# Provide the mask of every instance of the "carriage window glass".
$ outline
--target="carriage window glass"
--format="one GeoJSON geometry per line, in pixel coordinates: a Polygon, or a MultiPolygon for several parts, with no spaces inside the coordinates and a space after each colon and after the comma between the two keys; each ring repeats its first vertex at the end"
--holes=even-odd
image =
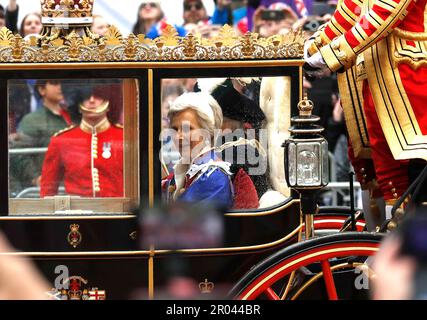
{"type": "Polygon", "coordinates": [[[166,79],[162,80],[161,104],[162,116],[162,133],[160,138],[162,143],[161,159],[162,163],[162,200],[167,203],[178,201],[201,203],[205,202],[214,203],[227,210],[252,210],[263,209],[282,204],[289,196],[289,189],[286,184],[284,174],[284,151],[282,144],[288,136],[288,130],[290,123],[290,98],[291,82],[289,77],[266,77],[264,78],[234,78],[166,79]]]}
{"type": "Polygon", "coordinates": [[[137,130],[138,96],[136,80],[96,79],[61,80],[47,79],[29,80],[31,79],[8,81],[9,140],[9,177],[10,209],[13,214],[43,213],[58,214],[123,213],[138,202],[137,195],[136,175],[129,174],[135,170],[137,147],[137,130]]]}

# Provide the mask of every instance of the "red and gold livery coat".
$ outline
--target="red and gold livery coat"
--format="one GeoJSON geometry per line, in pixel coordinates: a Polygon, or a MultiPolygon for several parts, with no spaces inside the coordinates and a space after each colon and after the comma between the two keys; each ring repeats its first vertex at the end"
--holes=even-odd
{"type": "MultiPolygon", "coordinates": [[[[319,49],[328,67],[334,71],[347,71],[339,77],[346,79],[347,94],[342,94],[343,98],[353,103],[353,111],[362,103],[366,126],[379,183],[387,200],[397,199],[408,186],[407,171],[407,159],[419,158],[427,160],[427,113],[423,104],[427,96],[427,19],[426,0],[372,0],[356,1],[346,0],[341,2],[331,21],[319,32],[309,51],[312,53],[319,49]],[[367,77],[367,81],[358,81],[367,77]]],[[[349,131],[360,131],[360,125],[349,127],[349,131]]]]}
{"type": "Polygon", "coordinates": [[[118,125],[111,125],[108,121],[95,128],[82,124],[78,127],[71,127],[55,135],[51,140],[44,162],[41,181],[41,197],[57,195],[59,185],[64,182],[66,194],[84,197],[124,197],[123,172],[123,128],[118,125]]]}

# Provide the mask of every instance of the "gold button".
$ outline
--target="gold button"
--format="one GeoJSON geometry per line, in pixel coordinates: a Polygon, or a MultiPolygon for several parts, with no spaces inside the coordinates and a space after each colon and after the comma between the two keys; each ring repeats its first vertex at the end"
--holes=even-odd
{"type": "Polygon", "coordinates": [[[392,181],[391,181],[388,183],[391,187],[393,185],[392,181]]]}
{"type": "Polygon", "coordinates": [[[360,172],[363,174],[363,172],[364,174],[366,170],[364,169],[366,168],[361,168],[360,172]]]}
{"type": "Polygon", "coordinates": [[[394,188],[392,188],[391,191],[392,193],[396,193],[396,189],[394,188]]]}
{"type": "Polygon", "coordinates": [[[396,193],[394,193],[393,196],[394,198],[398,198],[398,194],[396,193]]]}
{"type": "Polygon", "coordinates": [[[347,56],[345,52],[339,52],[337,56],[340,61],[346,62],[347,60],[347,56]]]}
{"type": "Polygon", "coordinates": [[[331,45],[332,49],[337,50],[339,49],[340,45],[339,41],[336,40],[332,42],[331,45]]]}

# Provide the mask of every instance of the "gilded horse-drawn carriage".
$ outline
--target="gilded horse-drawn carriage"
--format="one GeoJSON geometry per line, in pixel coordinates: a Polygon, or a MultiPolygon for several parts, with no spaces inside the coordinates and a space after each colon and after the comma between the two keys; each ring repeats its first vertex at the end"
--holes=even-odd
{"type": "MultiPolygon", "coordinates": [[[[172,27],[168,27],[160,38],[151,40],[142,35],[123,36],[113,25],[104,38],[93,35],[89,30],[93,1],[57,4],[42,0],[44,28],[41,36],[23,39],[4,28],[0,31],[0,64],[2,99],[4,109],[0,116],[3,151],[0,163],[1,229],[20,252],[3,254],[24,255],[33,260],[55,288],[50,294],[61,299],[108,299],[181,297],[170,294],[184,288],[179,280],[186,279],[192,289],[191,298],[283,299],[366,298],[366,288],[354,285],[367,258],[377,251],[382,236],[364,232],[365,225],[362,212],[349,208],[317,208],[316,192],[326,185],[329,179],[327,145],[312,113],[312,103],[302,96],[304,34],[296,32],[264,39],[250,33],[240,37],[227,25],[211,40],[192,35],[180,38],[172,27]],[[255,129],[253,138],[235,139],[230,143],[249,143],[257,149],[257,165],[264,164],[263,184],[254,183],[256,203],[243,201],[220,214],[212,209],[159,205],[164,197],[164,182],[178,156],[166,146],[171,142],[161,132],[167,128],[169,102],[183,92],[202,87],[203,80],[220,83],[230,82],[263,113],[262,123],[244,130],[255,129]],[[33,119],[19,111],[19,102],[29,87],[38,88],[41,110],[46,107],[47,85],[62,87],[60,103],[68,106],[69,121],[79,125],[65,126],[44,144],[36,137],[47,125],[43,116],[33,119]],[[90,125],[90,101],[96,90],[106,103],[96,107],[94,114],[110,113],[108,127],[90,125]],[[167,240],[174,227],[183,227],[183,241],[167,240]],[[59,270],[67,270],[60,288],[56,287],[59,270]],[[21,135],[25,123],[34,134],[21,135]],[[180,86],[179,90],[171,89],[171,84],[180,86]],[[27,178],[28,171],[38,174],[27,178]]],[[[246,113],[238,103],[227,107],[227,111],[246,113]]]]}

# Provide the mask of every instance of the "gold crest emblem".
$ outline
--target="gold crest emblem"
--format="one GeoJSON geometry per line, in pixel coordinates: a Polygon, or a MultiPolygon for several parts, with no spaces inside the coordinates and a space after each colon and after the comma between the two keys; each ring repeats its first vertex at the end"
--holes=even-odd
{"type": "Polygon", "coordinates": [[[199,288],[201,293],[204,294],[208,294],[212,293],[212,292],[214,288],[214,283],[208,281],[208,279],[205,279],[205,281],[200,283],[199,284],[199,288]]]}
{"type": "Polygon", "coordinates": [[[82,235],[79,231],[80,226],[77,224],[71,224],[70,227],[71,231],[69,232],[67,236],[67,240],[70,245],[75,248],[82,242],[82,235]]]}

